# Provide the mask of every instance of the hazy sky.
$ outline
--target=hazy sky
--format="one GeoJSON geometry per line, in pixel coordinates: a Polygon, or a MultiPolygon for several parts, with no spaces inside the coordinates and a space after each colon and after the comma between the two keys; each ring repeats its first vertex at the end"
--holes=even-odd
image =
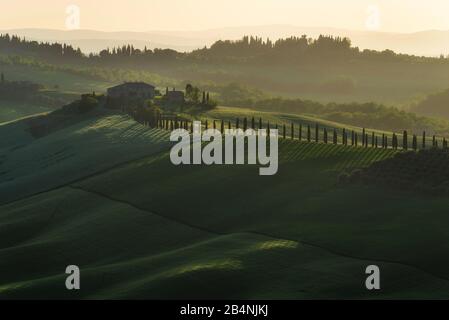
{"type": "Polygon", "coordinates": [[[128,30],[133,31],[166,30],[194,30],[233,26],[263,25],[270,24],[289,24],[299,26],[313,26],[355,29],[370,29],[383,31],[410,32],[431,29],[449,30],[449,0],[119,0],[0,0],[0,29],[27,28],[31,27],[40,28],[65,29],[79,26],[76,20],[67,20],[68,16],[73,17],[77,15],[73,10],[65,11],[70,4],[77,5],[80,9],[79,27],[83,29],[92,29],[108,31],[128,30]]]}

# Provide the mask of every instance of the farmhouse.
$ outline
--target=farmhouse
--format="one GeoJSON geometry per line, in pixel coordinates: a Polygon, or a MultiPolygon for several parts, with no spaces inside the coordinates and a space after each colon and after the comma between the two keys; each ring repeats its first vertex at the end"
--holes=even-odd
{"type": "Polygon", "coordinates": [[[174,88],[172,91],[168,91],[166,96],[167,102],[172,103],[184,103],[184,92],[182,91],[176,91],[174,88]]]}
{"type": "Polygon", "coordinates": [[[125,83],[112,87],[107,90],[107,96],[114,98],[131,98],[150,99],[154,98],[155,94],[155,86],[142,82],[125,82],[125,83]]]}

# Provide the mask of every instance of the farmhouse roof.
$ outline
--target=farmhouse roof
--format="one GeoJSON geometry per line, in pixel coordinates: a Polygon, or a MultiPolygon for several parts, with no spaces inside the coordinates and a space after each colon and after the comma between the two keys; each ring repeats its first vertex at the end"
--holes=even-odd
{"type": "Polygon", "coordinates": [[[124,83],[117,85],[109,89],[115,88],[124,87],[137,87],[135,86],[141,87],[154,88],[156,87],[152,85],[144,82],[124,82],[124,83]]]}

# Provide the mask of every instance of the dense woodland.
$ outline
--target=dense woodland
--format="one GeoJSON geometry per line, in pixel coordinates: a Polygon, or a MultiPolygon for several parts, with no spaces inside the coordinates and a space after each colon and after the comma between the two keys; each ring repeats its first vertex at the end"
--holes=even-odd
{"type": "Polygon", "coordinates": [[[150,63],[156,61],[177,61],[175,60],[214,62],[252,62],[256,63],[268,61],[272,62],[287,63],[315,60],[335,62],[351,59],[358,59],[378,61],[440,62],[449,62],[445,57],[436,58],[422,57],[401,54],[397,54],[390,50],[380,52],[372,50],[361,50],[351,45],[350,39],[346,38],[320,35],[317,39],[309,38],[305,35],[298,37],[292,37],[275,41],[268,39],[264,40],[258,37],[246,36],[236,41],[217,41],[209,48],[205,48],[186,53],[182,53],[169,49],[157,49],[151,50],[146,47],[142,50],[129,45],[105,49],[97,54],[84,55],[80,49],[65,44],[31,41],[16,36],[0,35],[0,48],[1,52],[19,53],[24,51],[46,59],[57,59],[52,61],[79,62],[83,61],[106,62],[132,62],[137,64],[150,63]]]}

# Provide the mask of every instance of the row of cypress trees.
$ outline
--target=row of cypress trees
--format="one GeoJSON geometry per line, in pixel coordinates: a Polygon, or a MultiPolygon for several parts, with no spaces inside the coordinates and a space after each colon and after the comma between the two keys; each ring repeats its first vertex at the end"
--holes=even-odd
{"type": "MultiPolygon", "coordinates": [[[[284,139],[295,139],[318,143],[322,142],[326,144],[338,144],[340,141],[342,145],[349,146],[357,146],[386,149],[390,147],[395,150],[401,149],[406,150],[415,150],[428,148],[426,131],[423,132],[421,144],[418,143],[418,136],[413,134],[411,140],[407,131],[403,131],[402,136],[402,144],[399,143],[399,139],[397,134],[393,133],[390,139],[384,132],[381,137],[373,132],[369,135],[364,127],[361,133],[343,128],[341,130],[341,135],[340,137],[336,128],[320,127],[317,123],[313,125],[307,124],[304,129],[304,124],[295,125],[291,123],[289,133],[285,124],[281,126],[275,124],[273,125],[267,120],[265,127],[269,133],[272,128],[279,130],[279,136],[284,139]]],[[[209,120],[202,121],[202,125],[205,130],[212,128],[217,129],[224,134],[225,130],[233,128],[246,130],[251,128],[255,130],[264,128],[262,117],[256,120],[253,116],[249,121],[246,117],[242,119],[236,118],[234,122],[230,120],[214,120],[210,122],[209,120]]],[[[157,127],[167,130],[172,130],[180,128],[193,131],[193,122],[189,120],[169,119],[160,115],[157,121],[157,127]]],[[[437,137],[433,134],[431,147],[436,148],[440,147],[437,137]]],[[[444,137],[441,142],[441,147],[448,149],[448,143],[444,137]]]]}

